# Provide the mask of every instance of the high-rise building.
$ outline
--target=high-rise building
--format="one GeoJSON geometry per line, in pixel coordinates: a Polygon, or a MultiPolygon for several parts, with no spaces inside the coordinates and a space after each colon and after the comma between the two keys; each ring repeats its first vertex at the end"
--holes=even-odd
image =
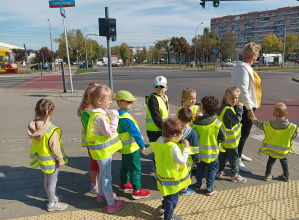
{"type": "Polygon", "coordinates": [[[274,10],[270,10],[257,12],[252,12],[244,14],[224,16],[225,17],[212,18],[210,30],[218,35],[218,36],[223,37],[225,32],[234,32],[238,41],[237,46],[239,53],[244,46],[250,39],[256,42],[260,42],[264,41],[265,36],[270,34],[274,34],[280,37],[284,37],[285,28],[287,34],[294,33],[299,34],[299,6],[294,7],[289,7],[279,8],[274,10]]]}

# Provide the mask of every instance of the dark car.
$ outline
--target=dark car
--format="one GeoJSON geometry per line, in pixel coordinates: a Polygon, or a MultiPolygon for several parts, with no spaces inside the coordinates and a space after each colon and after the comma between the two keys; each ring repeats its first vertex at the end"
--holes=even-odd
{"type": "Polygon", "coordinates": [[[39,64],[37,64],[32,66],[29,68],[32,70],[40,70],[41,68],[39,64]]]}
{"type": "MultiPolygon", "coordinates": [[[[84,63],[80,65],[79,68],[86,68],[86,63],[84,63]]],[[[93,68],[93,66],[89,61],[88,64],[88,68],[93,68]]]]}

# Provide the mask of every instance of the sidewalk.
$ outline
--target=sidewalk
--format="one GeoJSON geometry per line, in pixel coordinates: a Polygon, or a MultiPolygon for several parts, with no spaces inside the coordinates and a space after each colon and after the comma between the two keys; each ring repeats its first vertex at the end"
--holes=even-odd
{"type": "MultiPolygon", "coordinates": [[[[51,90],[1,90],[0,95],[1,103],[6,103],[0,106],[1,113],[0,118],[2,122],[0,133],[0,219],[11,219],[15,218],[26,219],[155,219],[160,218],[159,211],[162,197],[156,186],[156,182],[151,171],[153,166],[152,155],[146,157],[142,156],[142,187],[151,191],[151,196],[144,200],[131,200],[131,193],[123,193],[118,191],[121,156],[118,152],[113,155],[112,172],[112,183],[118,199],[124,199],[127,203],[124,209],[112,215],[107,214],[105,208],[106,204],[96,203],[96,195],[89,193],[89,170],[90,160],[86,149],[80,146],[81,126],[80,118],[75,115],[82,96],[83,91],[76,91],[72,93],[61,93],[51,90]],[[46,212],[46,196],[43,186],[43,175],[39,168],[33,170],[29,165],[29,149],[31,142],[26,133],[26,128],[30,120],[34,119],[34,105],[42,96],[53,100],[56,106],[52,122],[62,129],[62,140],[66,152],[69,158],[69,164],[60,169],[58,184],[58,193],[64,196],[63,202],[69,203],[69,207],[63,212],[51,213],[46,212]]],[[[292,181],[288,183],[283,182],[278,176],[282,173],[281,164],[277,161],[273,168],[274,180],[267,182],[263,181],[267,157],[260,157],[257,152],[261,145],[262,132],[253,128],[244,150],[246,155],[253,158],[253,162],[245,163],[253,172],[249,174],[244,173],[240,174],[248,178],[248,182],[244,184],[230,183],[230,168],[226,167],[227,176],[214,182],[218,192],[210,197],[206,196],[201,192],[192,196],[180,196],[179,202],[174,214],[181,215],[185,219],[286,219],[299,218],[299,169],[297,165],[299,149],[297,141],[295,145],[295,154],[289,156],[289,167],[292,181]]],[[[138,122],[146,143],[148,144],[145,131],[145,105],[144,98],[138,98],[131,112],[138,122]]],[[[170,117],[175,117],[176,107],[171,105],[170,112],[170,117]]],[[[111,109],[116,108],[116,103],[112,104],[111,109]]],[[[194,176],[191,181],[195,183],[194,176]]]]}

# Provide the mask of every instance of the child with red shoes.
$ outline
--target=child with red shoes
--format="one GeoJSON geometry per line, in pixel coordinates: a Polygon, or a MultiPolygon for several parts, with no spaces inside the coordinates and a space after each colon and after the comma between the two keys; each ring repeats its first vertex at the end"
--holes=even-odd
{"type": "Polygon", "coordinates": [[[123,147],[119,150],[122,155],[122,163],[120,173],[120,177],[121,183],[118,189],[123,192],[129,191],[133,191],[132,198],[136,200],[146,198],[150,196],[150,192],[141,188],[141,169],[140,156],[139,149],[144,149],[145,147],[144,142],[139,129],[137,121],[135,120],[129,112],[133,105],[133,101],[137,99],[129,92],[124,90],[122,90],[116,93],[115,99],[119,107],[118,114],[119,112],[119,121],[117,131],[122,142],[123,147]],[[131,179],[132,185],[130,182],[131,179]]]}

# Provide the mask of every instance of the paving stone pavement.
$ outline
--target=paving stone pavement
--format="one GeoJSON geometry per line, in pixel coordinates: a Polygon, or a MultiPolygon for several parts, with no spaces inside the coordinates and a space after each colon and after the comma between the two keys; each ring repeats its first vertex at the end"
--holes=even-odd
{"type": "MultiPolygon", "coordinates": [[[[131,200],[131,193],[123,193],[118,191],[121,156],[118,152],[113,155],[112,170],[112,183],[118,199],[123,199],[128,203],[124,210],[114,215],[108,215],[105,210],[105,204],[96,203],[96,195],[88,192],[90,183],[89,174],[90,159],[85,148],[80,147],[81,124],[76,112],[82,97],[83,91],[75,91],[71,93],[60,93],[56,91],[18,90],[6,90],[0,93],[1,102],[6,104],[0,106],[2,126],[0,132],[0,219],[10,219],[14,218],[27,219],[89,219],[93,218],[104,219],[155,219],[160,217],[158,213],[162,197],[156,186],[152,171],[153,165],[153,156],[141,156],[142,172],[142,187],[151,191],[151,196],[141,201],[131,200]],[[69,207],[63,212],[51,214],[46,211],[46,196],[43,186],[43,175],[39,168],[34,169],[29,166],[29,149],[31,142],[26,133],[26,128],[29,122],[34,116],[34,105],[42,96],[53,100],[56,106],[52,122],[62,129],[62,141],[69,160],[69,164],[60,168],[57,193],[64,196],[63,202],[69,203],[69,207]]],[[[274,179],[269,182],[263,181],[267,157],[260,157],[257,153],[261,145],[262,132],[254,127],[244,149],[245,155],[253,158],[253,162],[243,162],[251,169],[252,173],[240,173],[248,178],[248,182],[244,184],[230,182],[230,170],[228,165],[226,168],[227,176],[221,179],[216,179],[215,186],[218,192],[213,196],[207,198],[202,192],[190,197],[180,197],[176,213],[182,215],[184,219],[255,219],[282,219],[299,218],[299,170],[297,163],[299,156],[298,140],[295,141],[296,150],[294,154],[288,157],[290,173],[292,181],[286,184],[278,177],[282,173],[281,164],[277,161],[273,168],[274,179]]],[[[145,115],[146,105],[143,97],[138,97],[131,112],[138,122],[147,145],[149,144],[145,130],[145,115]]],[[[175,117],[177,106],[170,106],[170,117],[175,117]]],[[[115,101],[110,109],[117,109],[115,101]]],[[[195,182],[194,176],[191,182],[195,182]]]]}

